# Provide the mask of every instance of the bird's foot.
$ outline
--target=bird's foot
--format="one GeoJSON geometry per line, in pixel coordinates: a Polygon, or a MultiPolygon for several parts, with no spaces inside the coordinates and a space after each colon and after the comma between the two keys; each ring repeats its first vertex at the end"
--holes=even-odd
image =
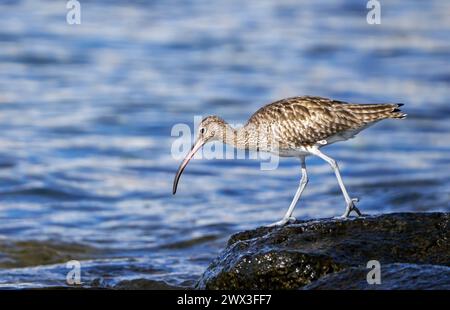
{"type": "Polygon", "coordinates": [[[353,210],[354,211],[356,212],[358,216],[361,216],[362,214],[358,208],[356,207],[355,203],[359,202],[359,199],[357,198],[352,198],[350,202],[347,205],[345,213],[340,217],[343,218],[347,218],[353,210]]]}
{"type": "Polygon", "coordinates": [[[291,217],[286,218],[286,217],[282,219],[281,220],[268,225],[265,227],[270,227],[283,226],[289,222],[293,222],[296,221],[296,218],[291,216],[291,217]]]}

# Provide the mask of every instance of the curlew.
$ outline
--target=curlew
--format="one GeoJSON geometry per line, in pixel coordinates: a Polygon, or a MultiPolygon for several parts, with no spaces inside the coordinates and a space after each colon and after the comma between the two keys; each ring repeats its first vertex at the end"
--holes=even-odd
{"type": "Polygon", "coordinates": [[[322,147],[352,138],[362,130],[381,120],[390,118],[402,119],[407,116],[398,109],[404,104],[355,104],[319,97],[303,96],[283,99],[266,105],[253,114],[243,127],[235,129],[218,116],[208,116],[201,121],[198,131],[197,138],[190,151],[182,162],[176,174],[173,185],[173,194],[176,193],[178,181],[188,162],[203,145],[208,142],[218,140],[237,148],[260,152],[269,152],[282,157],[296,157],[300,159],[301,167],[301,177],[299,185],[287,212],[281,220],[269,225],[272,226],[283,225],[295,219],[292,215],[295,207],[308,182],[308,177],[305,158],[310,155],[318,156],[329,164],[333,170],[345,200],[346,206],[345,211],[342,217],[347,218],[353,210],[360,217],[361,213],[356,206],[357,198],[350,198],[341,176],[337,161],[322,152],[322,147]]]}

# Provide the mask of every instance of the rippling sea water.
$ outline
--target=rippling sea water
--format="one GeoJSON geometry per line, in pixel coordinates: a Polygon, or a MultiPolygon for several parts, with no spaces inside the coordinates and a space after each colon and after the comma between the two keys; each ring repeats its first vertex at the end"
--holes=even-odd
{"type": "MultiPolygon", "coordinates": [[[[166,286],[191,287],[231,234],[281,219],[300,180],[298,160],[282,159],[278,170],[261,171],[257,160],[193,160],[184,173],[176,197],[171,194],[172,179],[180,161],[171,157],[171,130],[174,124],[185,123],[192,127],[194,115],[218,114],[232,123],[242,123],[259,107],[274,100],[297,95],[320,95],[353,102],[403,102],[409,119],[383,121],[363,132],[356,139],[330,146],[326,152],[340,161],[344,179],[352,196],[360,197],[360,209],[369,214],[402,211],[437,211],[450,209],[450,1],[382,1],[381,25],[367,25],[365,1],[191,1],[81,1],[82,25],[66,24],[66,1],[0,1],[0,288],[52,287],[66,285],[67,261],[74,259],[81,261],[81,279],[85,287],[161,288],[166,286]]],[[[344,203],[331,169],[317,158],[307,158],[311,181],[295,212],[297,218],[331,217],[343,213],[344,203]]]]}

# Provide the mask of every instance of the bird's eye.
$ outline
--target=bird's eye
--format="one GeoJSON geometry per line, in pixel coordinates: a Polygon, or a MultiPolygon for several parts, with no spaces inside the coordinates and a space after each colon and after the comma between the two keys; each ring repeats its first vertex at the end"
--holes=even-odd
{"type": "Polygon", "coordinates": [[[201,128],[200,131],[201,134],[203,134],[207,131],[206,130],[205,128],[201,128]]]}

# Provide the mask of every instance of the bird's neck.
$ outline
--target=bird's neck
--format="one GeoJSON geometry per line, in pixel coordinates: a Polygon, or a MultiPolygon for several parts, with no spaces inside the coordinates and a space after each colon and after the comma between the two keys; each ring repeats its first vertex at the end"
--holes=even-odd
{"type": "Polygon", "coordinates": [[[227,123],[225,126],[225,133],[223,139],[223,143],[230,145],[238,149],[251,149],[252,141],[256,141],[257,137],[254,137],[255,131],[249,129],[247,125],[236,129],[232,127],[227,123]]]}

